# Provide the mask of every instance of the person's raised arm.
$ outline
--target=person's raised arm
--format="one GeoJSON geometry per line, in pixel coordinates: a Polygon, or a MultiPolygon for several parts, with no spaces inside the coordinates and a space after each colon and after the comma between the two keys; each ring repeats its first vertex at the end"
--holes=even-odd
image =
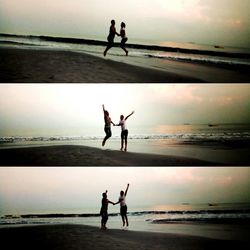
{"type": "Polygon", "coordinates": [[[133,113],[134,115],[134,111],[133,111],[124,119],[127,120],[133,113]]]}
{"type": "Polygon", "coordinates": [[[127,195],[128,187],[129,189],[129,184],[127,184],[127,187],[125,191],[125,197],[127,195]]]}
{"type": "Polygon", "coordinates": [[[105,108],[103,103],[102,108],[103,106],[103,112],[105,112],[105,108]]]}

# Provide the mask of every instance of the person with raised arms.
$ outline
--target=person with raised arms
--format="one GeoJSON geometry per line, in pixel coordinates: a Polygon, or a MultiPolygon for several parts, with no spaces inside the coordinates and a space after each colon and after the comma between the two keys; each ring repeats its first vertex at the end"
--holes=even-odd
{"type": "Polygon", "coordinates": [[[120,196],[118,200],[119,201],[113,204],[115,205],[119,203],[120,203],[120,214],[122,218],[123,226],[123,228],[126,224],[127,228],[129,226],[127,214],[127,211],[126,198],[129,186],[129,185],[128,183],[125,191],[126,192],[122,191],[124,190],[120,191],[120,196]]]}

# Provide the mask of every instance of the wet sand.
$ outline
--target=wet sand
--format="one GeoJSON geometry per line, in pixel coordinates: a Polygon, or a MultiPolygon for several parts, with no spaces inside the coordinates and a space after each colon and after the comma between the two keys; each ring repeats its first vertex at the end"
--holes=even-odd
{"type": "Polygon", "coordinates": [[[175,250],[180,249],[184,250],[191,249],[195,250],[202,249],[248,249],[250,243],[246,241],[226,240],[219,240],[200,237],[176,234],[141,232],[119,230],[115,229],[103,231],[95,227],[80,225],[71,225],[52,225],[32,226],[5,228],[1,228],[0,231],[2,241],[1,242],[2,249],[53,249],[68,250],[72,249],[97,250],[107,249],[112,250],[164,250],[162,249],[175,250]]]}
{"type": "Polygon", "coordinates": [[[52,146],[30,147],[22,148],[0,149],[0,165],[3,166],[217,166],[221,165],[214,162],[209,162],[191,158],[176,156],[166,156],[162,155],[124,152],[113,150],[101,149],[92,147],[72,145],[60,145],[56,146],[52,146]]]}
{"type": "Polygon", "coordinates": [[[204,82],[197,78],[193,78],[184,74],[179,74],[135,66],[98,57],[87,54],[67,51],[39,49],[22,49],[8,48],[0,47],[0,82],[13,83],[152,83],[156,82],[165,83],[169,82],[172,83],[189,83],[204,82]]]}

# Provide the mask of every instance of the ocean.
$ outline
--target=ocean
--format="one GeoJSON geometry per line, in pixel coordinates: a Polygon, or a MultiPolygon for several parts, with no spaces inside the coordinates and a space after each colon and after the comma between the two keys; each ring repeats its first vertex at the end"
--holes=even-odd
{"type": "MultiPolygon", "coordinates": [[[[159,133],[136,134],[132,129],[129,131],[128,148],[128,152],[147,153],[165,155],[170,155],[188,157],[192,156],[193,158],[225,164],[232,165],[236,165],[249,166],[250,138],[250,124],[181,124],[179,125],[167,125],[163,127],[159,133]]],[[[81,145],[101,148],[104,150],[120,150],[120,133],[114,134],[107,142],[104,149],[101,145],[105,133],[91,136],[79,135],[65,136],[61,134],[51,136],[39,135],[39,133],[35,136],[23,136],[19,135],[5,136],[0,136],[0,148],[28,147],[37,146],[60,145],[81,145]]]]}
{"type": "MultiPolygon", "coordinates": [[[[217,45],[205,45],[193,43],[188,43],[148,41],[133,43],[128,42],[127,46],[129,50],[129,57],[124,56],[123,52],[119,47],[119,41],[117,38],[116,46],[109,51],[106,58],[117,61],[150,68],[177,73],[183,72],[188,76],[195,76],[202,80],[210,82],[230,82],[233,76],[224,70],[223,74],[219,73],[224,68],[232,70],[240,70],[241,74],[237,76],[238,81],[249,82],[250,54],[250,48],[245,48],[225,47],[217,45]],[[202,71],[206,65],[214,66],[214,69],[210,68],[209,74],[205,76],[202,71]],[[186,64],[184,68],[183,64],[188,62],[197,64],[195,70],[186,64]],[[223,79],[221,75],[225,75],[223,79]],[[217,70],[219,66],[220,71],[217,70]]],[[[0,34],[0,45],[6,47],[41,49],[53,49],[71,51],[82,53],[88,53],[103,58],[103,52],[107,42],[105,41],[85,39],[69,38],[42,36],[24,36],[0,34]]]]}
{"type": "MultiPolygon", "coordinates": [[[[184,203],[178,204],[161,205],[152,207],[136,208],[128,208],[129,230],[168,233],[177,233],[191,235],[202,236],[221,239],[247,239],[248,235],[246,230],[249,230],[250,214],[250,203],[211,203],[197,204],[184,203]]],[[[84,213],[51,213],[47,214],[43,213],[38,214],[34,213],[21,215],[2,215],[0,222],[0,227],[27,226],[32,225],[55,224],[81,224],[100,227],[100,222],[99,207],[88,210],[84,213]]],[[[122,228],[122,224],[118,206],[114,207],[109,205],[109,219],[107,225],[109,229],[118,229],[122,228]]]]}

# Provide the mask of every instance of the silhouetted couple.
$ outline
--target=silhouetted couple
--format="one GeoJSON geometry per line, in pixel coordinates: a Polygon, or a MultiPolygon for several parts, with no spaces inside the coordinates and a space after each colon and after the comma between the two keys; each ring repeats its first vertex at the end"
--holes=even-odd
{"type": "Polygon", "coordinates": [[[122,218],[123,226],[124,228],[125,224],[128,228],[128,226],[127,209],[126,201],[126,197],[129,186],[129,184],[127,184],[127,187],[125,191],[120,191],[120,197],[119,197],[117,202],[115,203],[109,200],[108,201],[107,194],[108,191],[106,189],[106,192],[102,194],[102,204],[100,212],[101,218],[101,229],[107,229],[106,224],[108,220],[108,204],[110,203],[114,205],[120,203],[120,214],[122,218]]]}
{"type": "Polygon", "coordinates": [[[121,25],[120,34],[116,32],[115,24],[115,20],[111,20],[111,25],[109,30],[109,34],[107,38],[108,42],[108,44],[103,54],[106,56],[107,52],[110,48],[114,46],[114,41],[115,35],[120,36],[121,36],[122,39],[121,40],[120,46],[125,52],[127,57],[128,55],[128,51],[125,47],[125,43],[127,42],[128,38],[126,36],[125,28],[126,26],[124,22],[121,22],[121,25]]]}
{"type": "Polygon", "coordinates": [[[111,124],[113,124],[113,126],[121,126],[121,151],[127,151],[127,144],[128,130],[126,125],[126,121],[133,113],[134,115],[134,111],[132,111],[129,115],[124,118],[123,114],[122,116],[121,114],[119,124],[114,124],[111,119],[109,115],[109,112],[106,110],[105,109],[104,105],[102,105],[104,114],[104,121],[105,123],[104,130],[106,134],[105,138],[103,139],[102,146],[104,146],[106,142],[106,140],[110,138],[112,136],[111,129],[111,124]],[[124,145],[124,141],[125,143],[125,148],[124,145]]]}

